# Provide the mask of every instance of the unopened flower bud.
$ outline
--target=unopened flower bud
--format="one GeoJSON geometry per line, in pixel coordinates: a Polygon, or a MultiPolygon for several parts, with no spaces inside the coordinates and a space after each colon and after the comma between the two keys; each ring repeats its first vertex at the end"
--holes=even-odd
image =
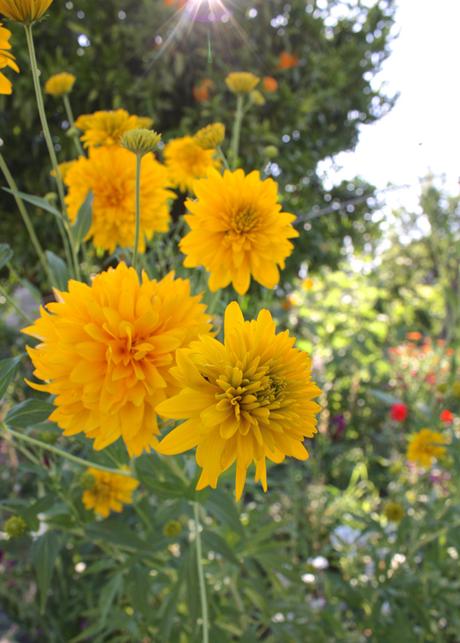
{"type": "Polygon", "coordinates": [[[264,152],[265,156],[269,159],[272,159],[277,157],[279,153],[279,151],[277,147],[273,145],[269,145],[264,148],[264,152]]]}
{"type": "Polygon", "coordinates": [[[262,93],[258,90],[251,91],[250,98],[250,99],[253,104],[259,106],[263,106],[266,102],[265,98],[262,93]]]}
{"type": "Polygon", "coordinates": [[[167,537],[173,537],[177,536],[181,533],[182,529],[182,526],[180,522],[176,520],[172,520],[172,521],[167,522],[163,529],[163,534],[167,537]]]}
{"type": "Polygon", "coordinates": [[[229,89],[235,94],[244,93],[249,94],[258,84],[260,79],[255,75],[249,72],[232,72],[226,77],[225,81],[229,89]]]}
{"type": "Polygon", "coordinates": [[[222,143],[225,137],[225,127],[221,122],[216,122],[201,129],[195,134],[194,138],[197,144],[202,148],[206,150],[210,149],[214,149],[222,143]]]}
{"type": "Polygon", "coordinates": [[[123,135],[120,142],[121,146],[137,155],[143,156],[154,151],[161,139],[161,135],[153,130],[143,128],[139,128],[128,131],[123,135]]]}
{"type": "Polygon", "coordinates": [[[21,516],[11,516],[4,524],[4,530],[11,539],[18,538],[27,533],[28,529],[27,523],[25,521],[21,516]]]}

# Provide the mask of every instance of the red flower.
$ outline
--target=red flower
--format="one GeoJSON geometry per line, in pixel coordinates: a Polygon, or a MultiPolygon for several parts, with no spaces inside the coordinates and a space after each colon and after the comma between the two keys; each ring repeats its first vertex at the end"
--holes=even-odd
{"type": "Polygon", "coordinates": [[[402,403],[396,403],[391,406],[391,418],[396,421],[403,422],[407,417],[408,413],[408,409],[406,405],[402,403]]]}
{"type": "Polygon", "coordinates": [[[452,423],[454,419],[454,415],[453,414],[450,410],[446,409],[445,409],[440,413],[439,420],[447,424],[452,423]]]}

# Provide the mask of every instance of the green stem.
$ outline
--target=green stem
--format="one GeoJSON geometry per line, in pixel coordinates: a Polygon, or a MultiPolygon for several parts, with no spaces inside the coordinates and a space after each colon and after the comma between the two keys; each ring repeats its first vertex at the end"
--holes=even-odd
{"type": "Polygon", "coordinates": [[[0,293],[21,317],[26,321],[32,325],[33,321],[17,304],[12,297],[11,297],[3,286],[0,285],[0,293]]]}
{"type": "Polygon", "coordinates": [[[23,200],[17,195],[18,191],[18,187],[13,177],[10,172],[6,162],[0,151],[0,168],[4,176],[10,190],[14,193],[13,195],[17,206],[37,255],[51,287],[53,285],[53,281],[45,255],[35,232],[34,228],[23,200]]]}
{"type": "Polygon", "coordinates": [[[230,170],[230,167],[226,157],[221,147],[219,146],[216,148],[218,156],[222,162],[226,170],[230,170]]]}
{"type": "Polygon", "coordinates": [[[63,214],[62,218],[58,220],[67,260],[69,267],[73,267],[75,276],[80,280],[80,272],[76,249],[67,213],[65,202],[65,192],[61,174],[58,168],[58,162],[47,119],[39,77],[40,73],[38,67],[32,31],[32,25],[24,25],[35,92],[38,111],[43,132],[55,177],[63,214]]]}
{"type": "MultiPolygon", "coordinates": [[[[65,94],[62,96],[66,114],[69,122],[70,128],[75,129],[75,121],[68,94],[65,94]]],[[[81,144],[80,139],[77,135],[71,137],[73,138],[76,148],[79,156],[84,156],[84,152],[81,144]]]]}
{"type": "Polygon", "coordinates": [[[202,560],[201,527],[199,517],[199,506],[197,502],[193,502],[195,530],[196,534],[196,548],[197,566],[199,585],[200,597],[202,616],[202,630],[203,628],[202,639],[203,643],[209,643],[209,623],[208,610],[205,581],[202,560]]]}
{"type": "Polygon", "coordinates": [[[232,135],[232,139],[230,151],[230,163],[233,169],[236,169],[238,164],[239,151],[239,147],[241,135],[241,128],[243,117],[243,94],[237,94],[237,102],[234,122],[232,135]]]}
{"type": "Polygon", "coordinates": [[[65,451],[36,439],[22,433],[16,431],[7,426],[3,421],[0,425],[3,430],[8,434],[18,439],[53,453],[68,460],[85,467],[91,467],[103,471],[127,477],[133,477],[131,471],[127,471],[123,469],[115,469],[98,464],[68,453],[65,451]]]}
{"type": "Polygon", "coordinates": [[[135,236],[133,252],[133,266],[136,271],[138,271],[138,251],[140,232],[141,208],[140,198],[141,172],[142,155],[138,153],[136,156],[136,168],[135,191],[135,236]]]}

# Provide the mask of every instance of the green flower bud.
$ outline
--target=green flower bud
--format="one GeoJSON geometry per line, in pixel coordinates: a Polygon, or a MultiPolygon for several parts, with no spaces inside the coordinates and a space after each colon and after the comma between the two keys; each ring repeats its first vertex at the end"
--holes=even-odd
{"type": "Polygon", "coordinates": [[[264,148],[264,153],[267,158],[272,159],[277,157],[279,153],[279,151],[277,147],[273,145],[269,145],[264,148]]]}
{"type": "Polygon", "coordinates": [[[18,538],[27,533],[28,529],[27,523],[25,521],[21,516],[11,516],[4,524],[4,530],[11,539],[18,538]]]}
{"type": "Polygon", "coordinates": [[[127,132],[123,135],[120,142],[121,146],[135,154],[142,156],[154,151],[161,139],[161,135],[153,130],[142,128],[134,129],[127,132]]]}
{"type": "Polygon", "coordinates": [[[180,522],[176,520],[172,520],[172,521],[167,522],[163,529],[163,534],[167,537],[174,537],[180,534],[182,530],[182,526],[180,522]]]}

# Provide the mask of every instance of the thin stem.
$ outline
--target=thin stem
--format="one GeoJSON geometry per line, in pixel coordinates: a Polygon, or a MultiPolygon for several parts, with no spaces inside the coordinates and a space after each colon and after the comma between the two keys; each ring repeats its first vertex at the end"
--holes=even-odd
{"type": "Polygon", "coordinates": [[[243,117],[243,94],[237,94],[237,102],[234,122],[232,135],[232,139],[230,153],[230,160],[232,168],[236,169],[238,162],[239,152],[239,148],[241,133],[241,128],[243,117]]]}
{"type": "Polygon", "coordinates": [[[209,643],[209,623],[208,610],[205,581],[202,560],[201,527],[199,517],[199,506],[197,502],[193,502],[195,530],[196,534],[196,548],[197,566],[199,585],[200,597],[202,616],[202,630],[203,628],[202,639],[203,643],[209,643]]]}
{"type": "Polygon", "coordinates": [[[80,279],[80,270],[74,241],[67,214],[65,199],[65,192],[61,174],[58,168],[58,162],[47,119],[39,77],[40,73],[38,67],[31,25],[24,25],[35,92],[38,111],[43,132],[55,177],[63,214],[62,219],[58,219],[67,259],[69,267],[73,267],[77,279],[80,279]]]}
{"type": "MultiPolygon", "coordinates": [[[[70,128],[75,128],[75,121],[68,94],[64,94],[62,97],[68,121],[69,121],[70,128]]],[[[80,139],[77,135],[71,137],[74,141],[79,156],[84,156],[84,152],[81,144],[80,139]]]]}
{"type": "Polygon", "coordinates": [[[0,151],[0,167],[9,188],[13,193],[16,204],[35,250],[51,287],[53,284],[53,279],[41,245],[36,235],[34,228],[23,200],[18,195],[18,187],[13,177],[10,172],[6,162],[0,151]]]}
{"type": "Polygon", "coordinates": [[[135,191],[135,236],[133,252],[133,266],[136,271],[138,271],[138,251],[140,232],[141,209],[140,196],[141,174],[141,169],[142,155],[138,153],[136,156],[136,168],[135,191]]]}
{"type": "Polygon", "coordinates": [[[36,439],[22,433],[16,431],[7,426],[3,421],[0,425],[6,433],[18,439],[31,444],[45,450],[49,451],[81,466],[94,468],[103,471],[127,477],[133,477],[131,471],[127,471],[123,469],[116,469],[104,466],[70,454],[65,451],[36,439]]]}
{"type": "Polygon", "coordinates": [[[33,323],[33,321],[18,305],[1,284],[0,286],[0,295],[4,297],[6,300],[23,319],[29,323],[33,323]]]}
{"type": "Polygon", "coordinates": [[[221,147],[219,146],[216,148],[218,157],[223,163],[224,167],[226,170],[230,170],[230,167],[226,157],[221,147]]]}

